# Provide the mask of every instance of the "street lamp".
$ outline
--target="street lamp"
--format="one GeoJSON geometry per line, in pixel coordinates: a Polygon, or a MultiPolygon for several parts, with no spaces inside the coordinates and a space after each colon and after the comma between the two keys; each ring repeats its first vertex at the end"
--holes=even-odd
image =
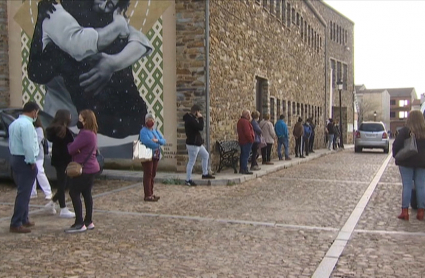
{"type": "Polygon", "coordinates": [[[339,93],[339,106],[340,126],[340,147],[343,148],[344,148],[343,139],[343,130],[342,113],[342,107],[341,98],[341,94],[343,87],[343,83],[341,79],[340,79],[337,84],[339,93]]]}
{"type": "Polygon", "coordinates": [[[377,112],[375,110],[373,116],[374,114],[374,120],[376,123],[376,120],[377,112]]]}

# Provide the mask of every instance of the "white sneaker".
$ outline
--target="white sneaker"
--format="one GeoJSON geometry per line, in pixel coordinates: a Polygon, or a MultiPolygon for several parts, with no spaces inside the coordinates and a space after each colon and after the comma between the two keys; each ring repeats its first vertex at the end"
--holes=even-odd
{"type": "Polygon", "coordinates": [[[49,201],[45,206],[44,208],[47,212],[52,214],[56,214],[55,203],[53,201],[49,201]]]}
{"type": "Polygon", "coordinates": [[[96,227],[95,226],[92,221],[89,225],[86,225],[87,230],[92,230],[96,227]]]}
{"type": "Polygon", "coordinates": [[[45,200],[51,200],[52,198],[52,194],[49,194],[45,196],[45,200]]]}
{"type": "Polygon", "coordinates": [[[85,232],[87,229],[85,225],[84,224],[80,225],[77,225],[75,224],[73,225],[69,228],[64,230],[65,233],[78,233],[85,232]]]}
{"type": "Polygon", "coordinates": [[[61,208],[60,215],[58,215],[62,218],[75,218],[75,213],[70,211],[66,206],[65,208],[61,208]]]}

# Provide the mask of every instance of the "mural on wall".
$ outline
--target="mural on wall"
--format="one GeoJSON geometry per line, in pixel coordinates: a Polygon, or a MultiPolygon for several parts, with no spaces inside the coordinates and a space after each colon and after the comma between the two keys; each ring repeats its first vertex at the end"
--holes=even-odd
{"type": "MultiPolygon", "coordinates": [[[[138,134],[147,112],[156,113],[158,128],[163,129],[163,68],[162,45],[162,14],[170,5],[170,1],[136,0],[64,0],[55,2],[51,0],[26,0],[14,18],[22,28],[22,47],[23,101],[36,100],[45,111],[53,116],[58,109],[67,109],[71,111],[75,122],[79,110],[92,109],[97,115],[99,126],[99,148],[130,144],[138,134]]],[[[103,150],[107,157],[126,158],[120,147],[113,151],[103,150]]]]}

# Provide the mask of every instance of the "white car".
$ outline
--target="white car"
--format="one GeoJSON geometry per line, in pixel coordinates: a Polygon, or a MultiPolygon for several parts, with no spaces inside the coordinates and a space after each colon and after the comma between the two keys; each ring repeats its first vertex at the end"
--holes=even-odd
{"type": "Polygon", "coordinates": [[[355,135],[355,152],[361,152],[365,148],[373,149],[378,148],[383,149],[384,153],[389,153],[389,137],[386,131],[385,126],[382,122],[363,122],[360,126],[355,135]]]}

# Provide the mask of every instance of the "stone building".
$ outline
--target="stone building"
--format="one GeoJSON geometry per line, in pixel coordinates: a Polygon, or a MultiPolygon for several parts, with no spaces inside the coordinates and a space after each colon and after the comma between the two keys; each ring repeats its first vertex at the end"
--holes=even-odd
{"type": "Polygon", "coordinates": [[[391,88],[387,89],[390,95],[390,128],[392,133],[394,133],[399,129],[403,127],[407,118],[409,111],[411,111],[414,100],[418,98],[416,92],[415,88],[391,88]]]}
{"type": "MultiPolygon", "coordinates": [[[[343,82],[342,99],[342,107],[345,141],[352,142],[354,77],[353,50],[353,33],[354,23],[321,1],[256,1],[252,0],[232,1],[200,1],[183,1],[176,4],[177,27],[177,92],[178,120],[193,102],[204,102],[209,126],[205,135],[209,142],[209,148],[212,152],[216,140],[236,140],[235,124],[239,118],[243,109],[258,110],[262,114],[269,113],[273,122],[283,113],[291,131],[299,116],[304,119],[312,116],[316,125],[316,147],[324,147],[324,128],[327,118],[339,117],[339,103],[337,81],[343,82]],[[202,47],[204,31],[206,38],[206,53],[202,47]],[[178,44],[185,41],[184,45],[178,44]]],[[[178,140],[177,161],[178,167],[184,167],[186,158],[184,143],[183,125],[181,121],[178,125],[178,140]]]]}
{"type": "MultiPolygon", "coordinates": [[[[339,118],[339,92],[336,85],[338,81],[343,83],[341,94],[343,127],[345,142],[352,140],[352,132],[354,120],[353,108],[354,76],[354,23],[322,1],[298,0],[206,0],[144,1],[132,0],[129,9],[130,23],[146,34],[154,46],[154,54],[136,63],[133,68],[136,84],[149,109],[157,115],[159,127],[169,142],[164,149],[164,160],[160,166],[179,171],[184,170],[187,160],[184,127],[182,118],[194,103],[202,105],[206,126],[204,133],[205,143],[212,155],[213,169],[217,158],[214,151],[216,140],[233,140],[237,138],[235,127],[243,109],[258,110],[263,114],[269,113],[273,122],[283,113],[291,131],[298,117],[307,118],[312,116],[316,125],[316,149],[324,146],[324,129],[327,118],[339,118]]],[[[34,22],[29,21],[36,12],[35,1],[0,1],[0,19],[9,22],[0,28],[0,66],[7,64],[0,85],[0,102],[5,106],[18,106],[31,98],[42,105],[45,92],[43,86],[31,83],[26,76],[26,65],[34,22]]]]}
{"type": "Polygon", "coordinates": [[[375,89],[366,89],[365,85],[358,85],[356,88],[356,94],[359,101],[359,120],[364,116],[364,120],[368,120],[373,119],[373,114],[375,110],[377,113],[377,120],[384,122],[387,129],[392,131],[390,132],[394,134],[399,129],[404,126],[409,112],[414,109],[421,109],[420,106],[421,102],[417,97],[416,90],[413,88],[397,88],[375,89]],[[362,110],[364,111],[362,116],[362,110]]]}

